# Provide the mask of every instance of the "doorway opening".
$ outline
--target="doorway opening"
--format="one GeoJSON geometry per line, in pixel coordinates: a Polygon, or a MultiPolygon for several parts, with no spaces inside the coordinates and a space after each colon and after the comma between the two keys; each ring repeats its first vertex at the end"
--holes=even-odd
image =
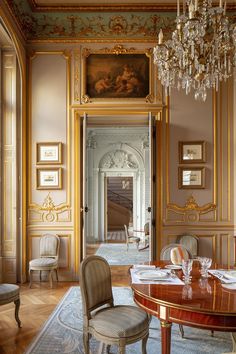
{"type": "Polygon", "coordinates": [[[129,265],[141,263],[151,260],[152,250],[153,219],[152,214],[152,170],[151,139],[153,135],[150,132],[150,117],[146,116],[127,124],[127,117],[122,116],[117,125],[111,120],[108,125],[103,119],[86,117],[84,125],[84,192],[84,210],[83,251],[84,255],[95,254],[105,257],[110,265],[129,265]],[[140,239],[138,243],[130,244],[130,235],[140,239]]]}

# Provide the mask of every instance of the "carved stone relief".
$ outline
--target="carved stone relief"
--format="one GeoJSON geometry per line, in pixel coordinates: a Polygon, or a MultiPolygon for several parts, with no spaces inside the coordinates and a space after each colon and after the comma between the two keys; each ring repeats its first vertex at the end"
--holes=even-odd
{"type": "Polygon", "coordinates": [[[115,151],[107,153],[102,159],[100,166],[102,168],[110,168],[108,169],[115,168],[121,168],[121,169],[125,168],[134,169],[138,168],[138,164],[134,161],[134,157],[126,152],[122,150],[115,150],[115,151]]]}

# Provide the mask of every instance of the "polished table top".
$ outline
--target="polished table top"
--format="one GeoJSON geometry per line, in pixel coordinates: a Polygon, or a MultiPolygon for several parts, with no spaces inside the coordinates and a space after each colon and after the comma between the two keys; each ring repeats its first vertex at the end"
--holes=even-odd
{"type": "MultiPolygon", "coordinates": [[[[191,284],[187,285],[137,284],[132,284],[132,288],[136,294],[140,294],[142,298],[171,308],[201,312],[206,313],[216,313],[228,316],[235,316],[236,312],[236,290],[231,290],[223,288],[220,280],[212,276],[207,279],[200,278],[200,265],[198,261],[193,262],[192,280],[191,284]]],[[[167,262],[152,262],[156,265],[164,268],[167,262]]],[[[176,275],[182,278],[182,270],[176,270],[176,275]]],[[[217,265],[213,265],[210,269],[218,269],[217,265]]]]}

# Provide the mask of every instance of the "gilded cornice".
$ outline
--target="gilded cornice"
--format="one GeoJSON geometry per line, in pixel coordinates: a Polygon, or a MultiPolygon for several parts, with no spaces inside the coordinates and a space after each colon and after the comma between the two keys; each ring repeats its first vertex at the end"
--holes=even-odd
{"type": "MultiPolygon", "coordinates": [[[[175,2],[169,3],[164,1],[159,3],[149,3],[144,1],[136,4],[127,2],[126,4],[98,3],[87,4],[85,1],[80,4],[54,4],[48,5],[48,2],[42,3],[40,5],[34,0],[27,0],[33,12],[82,12],[82,11],[89,12],[95,12],[126,11],[159,11],[157,12],[166,11],[176,11],[177,7],[175,2]]],[[[236,10],[236,4],[232,2],[227,5],[228,10],[236,10]]]]}
{"type": "MultiPolygon", "coordinates": [[[[128,7],[124,10],[119,9],[114,5],[106,5],[106,12],[99,4],[95,6],[93,11],[87,7],[87,10],[75,11],[75,7],[60,6],[60,10],[55,6],[49,11],[42,5],[42,11],[35,11],[33,0],[30,3],[22,0],[2,0],[8,5],[15,20],[18,24],[28,41],[64,41],[105,41],[109,40],[116,41],[128,40],[135,41],[149,41],[156,40],[158,31],[162,28],[165,37],[169,37],[175,26],[175,11],[169,8],[159,7],[160,5],[151,5],[154,7],[147,7],[151,4],[143,5],[145,9],[143,7],[138,9],[132,6],[132,11],[128,12],[128,7]]],[[[230,13],[231,21],[235,22],[236,13],[230,13]]],[[[130,4],[125,4],[124,7],[130,4]]]]}

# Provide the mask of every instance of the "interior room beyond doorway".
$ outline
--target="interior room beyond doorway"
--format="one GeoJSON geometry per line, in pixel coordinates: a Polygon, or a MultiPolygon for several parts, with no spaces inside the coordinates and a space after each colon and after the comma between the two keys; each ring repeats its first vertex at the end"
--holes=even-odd
{"type": "Polygon", "coordinates": [[[136,120],[135,125],[123,126],[114,124],[113,126],[102,124],[92,124],[87,117],[86,142],[86,203],[88,212],[86,213],[84,242],[86,242],[86,254],[97,254],[106,258],[111,265],[125,265],[141,263],[149,260],[150,249],[141,250],[145,244],[144,225],[148,222],[150,222],[151,216],[148,211],[151,201],[149,132],[148,117],[145,123],[138,124],[136,120]],[[139,245],[132,243],[127,246],[127,238],[124,224],[128,229],[129,235],[133,235],[140,238],[139,245]]]}

